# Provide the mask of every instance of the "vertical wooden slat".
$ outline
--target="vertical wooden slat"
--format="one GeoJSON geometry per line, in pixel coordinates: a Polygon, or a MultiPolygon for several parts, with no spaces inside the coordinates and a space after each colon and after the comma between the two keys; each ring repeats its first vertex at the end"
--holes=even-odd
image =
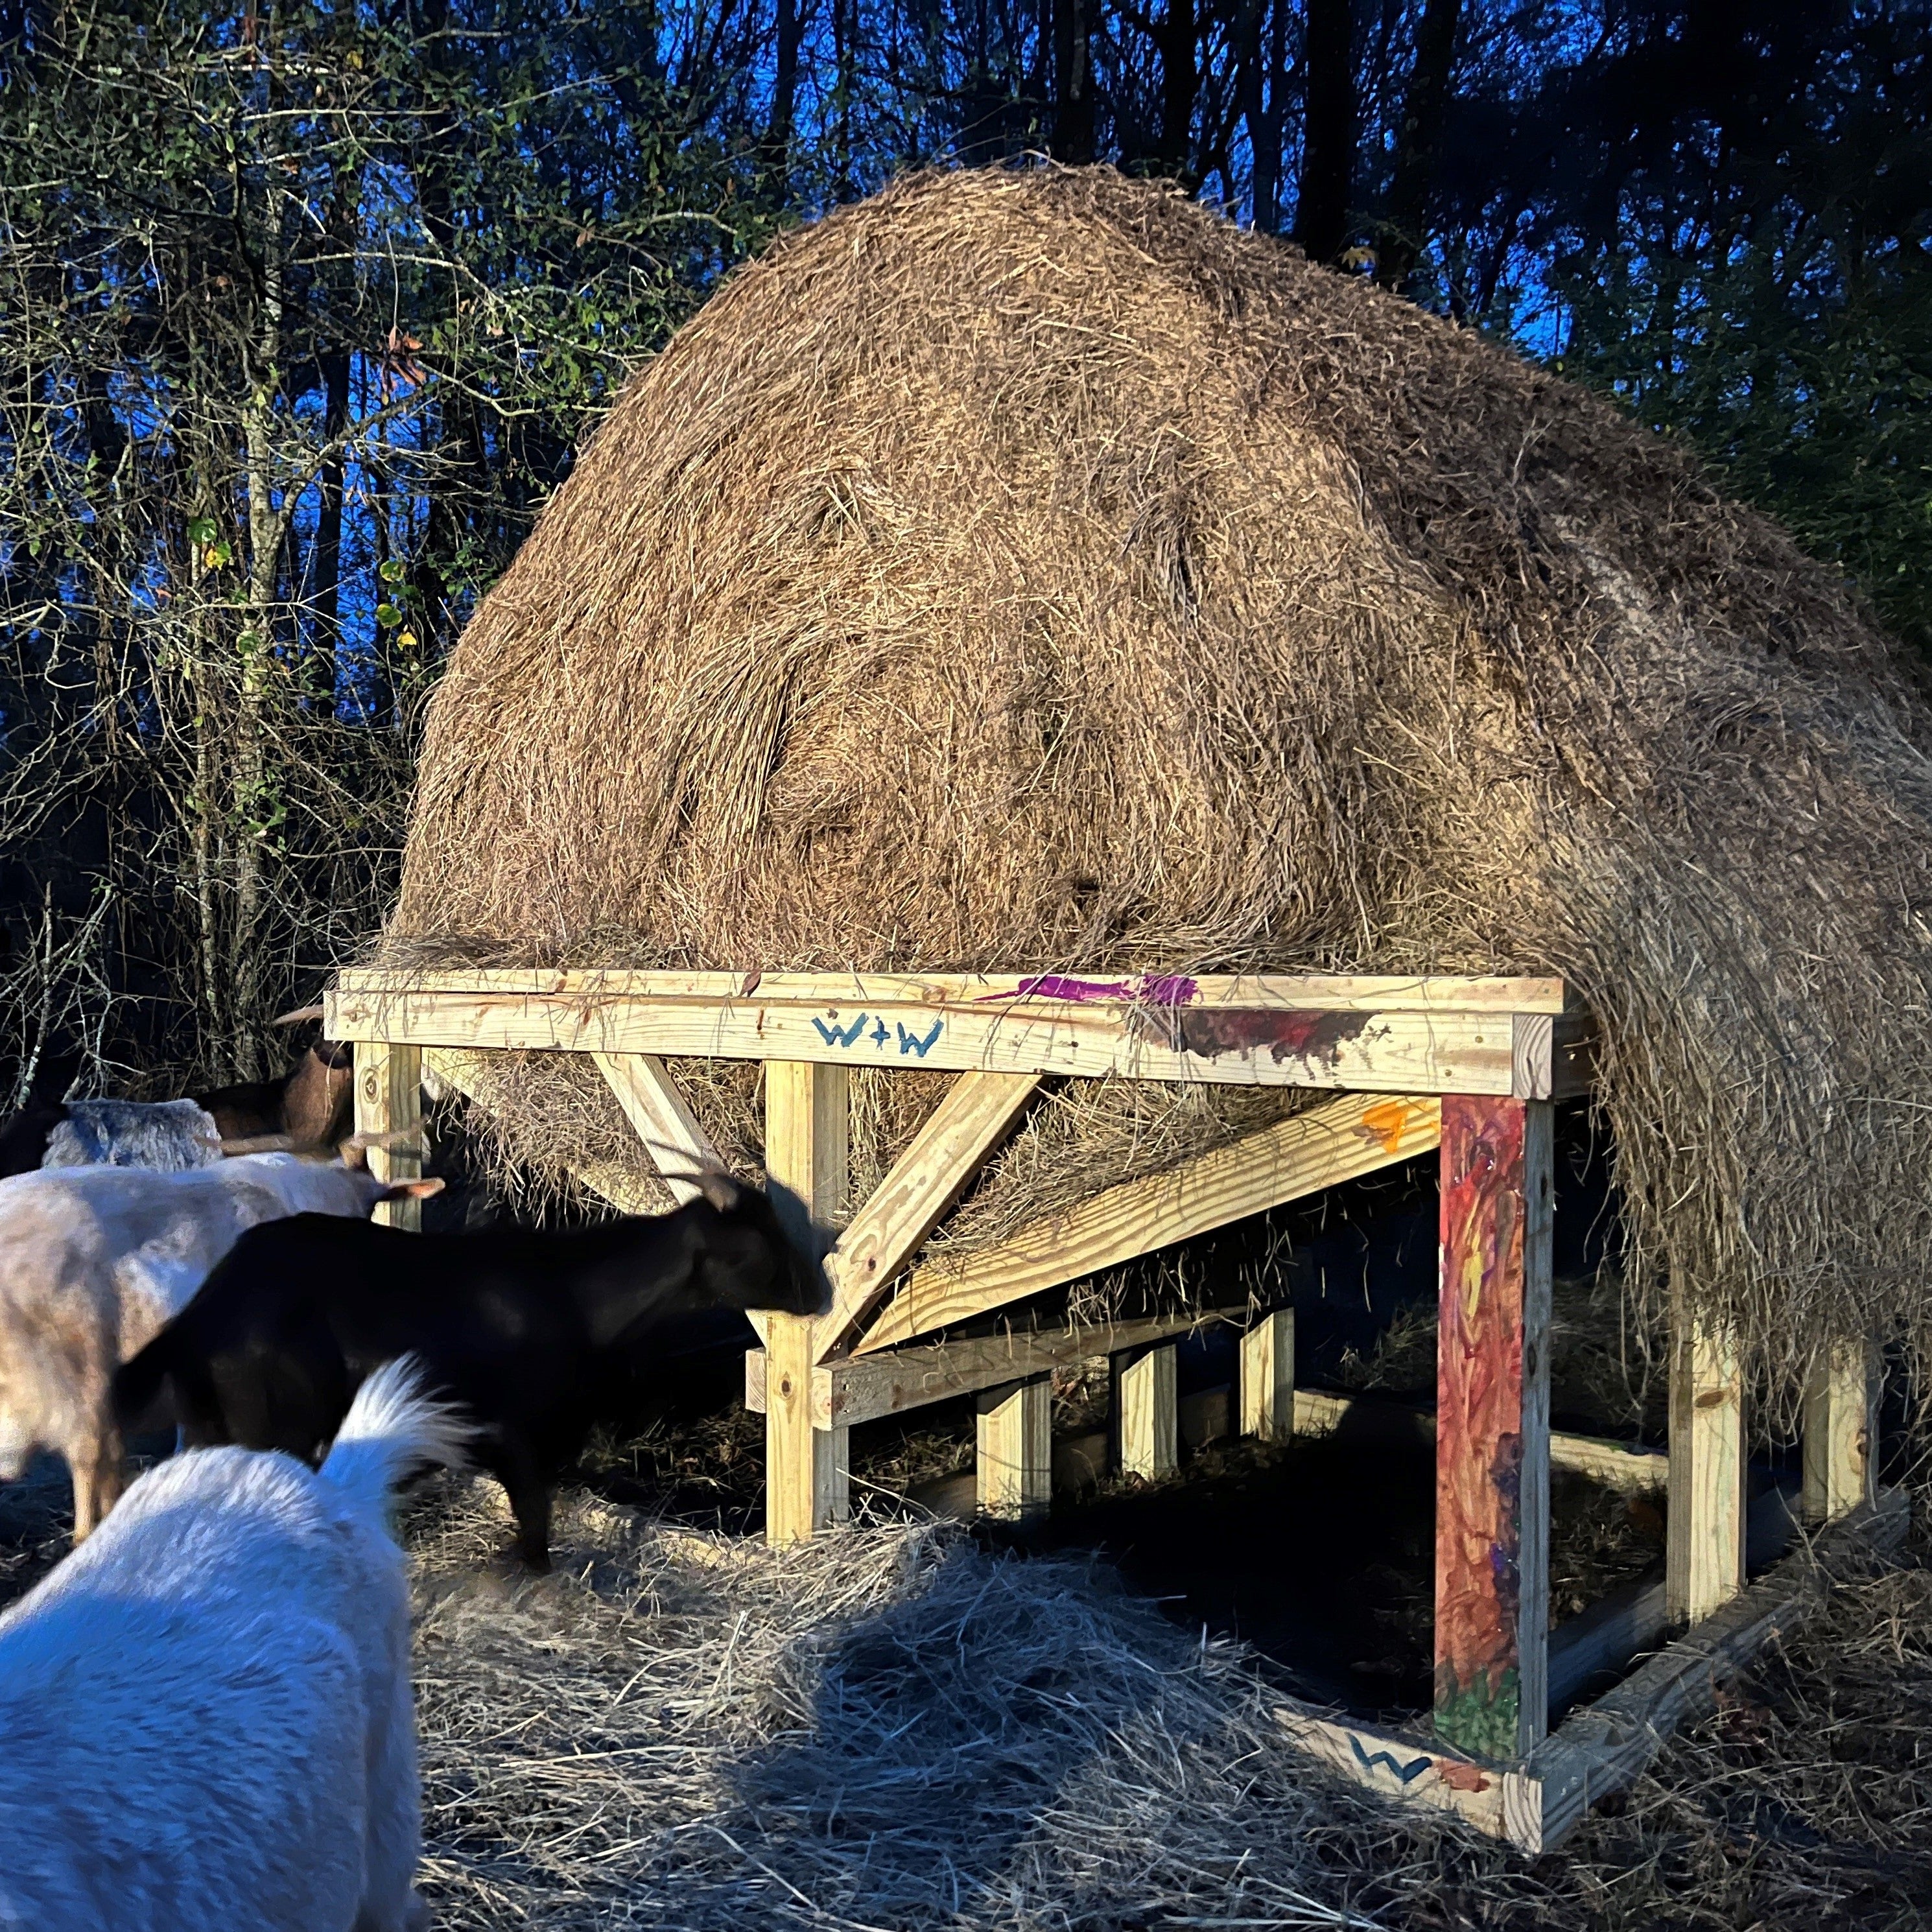
{"type": "Polygon", "coordinates": [[[1730,1336],[1692,1318],[1680,1323],[1672,1340],[1670,1410],[1670,1454],[1666,1554],[1666,1606],[1673,1622],[1698,1624],[1742,1589],[1746,1570],[1743,1382],[1738,1351],[1730,1336]]]}
{"type": "Polygon", "coordinates": [[[1549,1456],[1548,1347],[1553,1180],[1552,1108],[1547,1100],[1453,1095],[1442,1100],[1440,1316],[1438,1385],[1435,1726],[1458,1748],[1498,1760],[1521,1756],[1542,1738],[1547,1730],[1549,1456]]]}
{"type": "Polygon", "coordinates": [[[1240,1433],[1272,1442],[1287,1442],[1294,1435],[1294,1316],[1292,1309],[1281,1309],[1264,1313],[1241,1337],[1239,1366],[1240,1433]]]}
{"type": "MultiPolygon", "coordinates": [[[[423,1159],[422,1049],[416,1046],[362,1042],[354,1047],[354,1126],[357,1134],[404,1136],[390,1146],[370,1146],[366,1155],[370,1173],[384,1183],[397,1183],[421,1178],[423,1159]]],[[[388,1226],[417,1231],[422,1225],[422,1203],[416,1198],[404,1198],[378,1204],[371,1218],[388,1226]]]]}
{"type": "Polygon", "coordinates": [[[1114,1364],[1114,1389],[1120,1471],[1154,1481],[1172,1474],[1178,1466],[1177,1354],[1172,1343],[1156,1345],[1114,1364]]]}
{"type": "Polygon", "coordinates": [[[1807,1390],[1804,1414],[1802,1510],[1808,1521],[1820,1523],[1836,1519],[1875,1496],[1880,1381],[1876,1351],[1864,1341],[1835,1343],[1807,1390]]]}
{"type": "Polygon", "coordinates": [[[1041,1376],[988,1390],[978,1396],[976,1435],[977,1502],[982,1514],[1012,1522],[1042,1515],[1050,1508],[1052,1488],[1052,1379],[1041,1376]]]}
{"type": "MultiPolygon", "coordinates": [[[[774,1315],[767,1316],[766,1504],[768,1542],[777,1546],[802,1540],[848,1513],[848,1430],[814,1430],[809,1408],[811,1376],[815,1355],[816,1318],[774,1315]]],[[[842,1209],[849,1171],[848,1072],[842,1066],[772,1061],[765,1066],[766,1168],[782,1215],[800,1222],[829,1223],[842,1209]]],[[[798,1238],[808,1238],[810,1230],[802,1224],[793,1230],[798,1238]]]]}

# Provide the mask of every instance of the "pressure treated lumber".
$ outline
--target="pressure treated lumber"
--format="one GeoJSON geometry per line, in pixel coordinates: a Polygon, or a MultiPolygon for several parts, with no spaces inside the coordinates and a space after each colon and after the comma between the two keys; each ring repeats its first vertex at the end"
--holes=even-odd
{"type": "MultiPolygon", "coordinates": [[[[1592,1680],[1624,1670],[1639,1653],[1652,1649],[1670,1625],[1666,1582],[1660,1565],[1657,1571],[1608,1595],[1553,1630],[1550,1641],[1550,1700],[1552,1712],[1560,1710],[1592,1680]]],[[[1796,1526],[1796,1498],[1772,1486],[1754,1499],[1747,1510],[1748,1562],[1762,1568],[1784,1554],[1796,1526]]]]}
{"type": "Polygon", "coordinates": [[[700,1186],[682,1171],[692,1168],[724,1168],[722,1158],[698,1121],[660,1059],[652,1054],[596,1053],[592,1058],[675,1200],[681,1204],[698,1196],[700,1186]]]}
{"type": "Polygon", "coordinates": [[[816,1355],[821,1362],[838,1351],[884,1298],[894,1280],[988,1156],[1008,1132],[1039,1083],[1034,1075],[968,1072],[956,1076],[939,1104],[845,1229],[826,1264],[835,1288],[834,1307],[818,1329],[816,1355]]]}
{"type": "Polygon", "coordinates": [[[1541,1738],[1546,1727],[1549,1466],[1548,1330],[1551,1291],[1553,1126],[1550,1102],[1445,1096],[1442,1114],[1441,1269],[1436,1446],[1436,1734],[1466,1754],[1499,1760],[1519,1756],[1541,1738]]]}
{"type": "Polygon", "coordinates": [[[1393,1798],[1454,1810],[1475,1827],[1535,1856],[1558,1848],[1591,1807],[1628,1786],[1655,1756],[1677,1726],[1709,1711],[1720,1685],[1750,1660],[1773,1636],[1790,1630],[1823,1600],[1834,1573],[1894,1550],[1910,1525],[1906,1498],[1896,1491],[1858,1508],[1808,1546],[1802,1547],[1700,1626],[1649,1660],[1622,1684],[1576,1713],[1514,1768],[1479,1763],[1435,1742],[1379,1727],[1351,1724],[1298,1704],[1284,1702],[1276,1715],[1289,1738],[1341,1774],[1393,1798]]]}
{"type": "Polygon", "coordinates": [[[610,969],[496,968],[414,971],[376,968],[344,970],[334,990],[361,998],[392,998],[404,992],[440,992],[474,998],[559,997],[590,1000],[652,999],[712,1004],[838,1003],[947,1004],[986,1002],[1115,1006],[1136,1004],[1280,1007],[1290,1010],[1563,1014],[1576,1010],[1559,978],[1265,974],[1189,977],[1154,974],[1096,980],[1041,972],[988,974],[916,974],[610,969]]]}
{"type": "MultiPolygon", "coordinates": [[[[1182,1336],[1215,1324],[1238,1322],[1246,1313],[1245,1304],[1226,1310],[1166,1315],[1086,1327],[1014,1332],[832,1360],[817,1368],[812,1380],[812,1411],[818,1426],[848,1426],[910,1410],[1087,1360],[1182,1336]]],[[[754,1413],[765,1410],[769,1365],[764,1352],[752,1349],[746,1355],[746,1407],[754,1413]]]]}
{"type": "MultiPolygon", "coordinates": [[[[820,1364],[813,1376],[813,1414],[820,1429],[838,1421],[850,1425],[911,1410],[1005,1382],[1156,1340],[1181,1337],[1210,1324],[1240,1325],[1244,1305],[1198,1314],[1170,1315],[1089,1328],[1022,1331],[910,1348],[820,1364]]],[[[1292,1412],[1295,1433],[1311,1438],[1332,1432],[1346,1420],[1366,1439],[1429,1445],[1436,1438],[1433,1412],[1388,1399],[1301,1387],[1293,1390],[1292,1412]]],[[[1631,1493],[1656,1492],[1668,1484],[1667,1456],[1595,1438],[1552,1432],[1550,1439],[1551,1465],[1631,1493]]],[[[754,1413],[764,1412],[766,1361],[762,1350],[746,1355],[746,1407],[754,1413]]]]}
{"type": "Polygon", "coordinates": [[[1511,1837],[1531,1851],[1554,1849],[1573,1831],[1588,1808],[1632,1783],[1678,1726],[1712,1708],[1719,1686],[1749,1662],[1773,1636],[1788,1631],[1824,1600],[1834,1574],[1895,1550],[1910,1526],[1910,1508],[1904,1493],[1894,1492],[1858,1508],[1808,1546],[1801,1547],[1763,1579],[1741,1592],[1713,1616],[1644,1664],[1626,1682],[1574,1715],[1529,1758],[1508,1811],[1511,1837]]]}
{"type": "MultiPolygon", "coordinates": [[[[1294,1392],[1294,1430],[1298,1436],[1322,1436],[1334,1432],[1346,1420],[1352,1432],[1378,1442],[1413,1441],[1419,1444],[1433,1444],[1437,1430],[1434,1412],[1389,1399],[1298,1387],[1294,1392]]],[[[1584,1475],[1609,1487],[1638,1494],[1661,1490],[1668,1485],[1668,1457],[1665,1454],[1594,1437],[1552,1432],[1550,1436],[1551,1466],[1584,1475]]]]}
{"type": "Polygon", "coordinates": [[[1033,1221],[1003,1243],[950,1265],[933,1262],[918,1268],[856,1346],[857,1353],[871,1352],[985,1312],[1347,1180],[1430,1151],[1439,1140],[1440,1104],[1430,1094],[1375,1097],[1350,1094],[1322,1102],[1268,1129],[1152,1175],[1111,1187],[1065,1213],[1033,1221]]]}
{"type": "MultiPolygon", "coordinates": [[[[389,1137],[387,1144],[370,1144],[366,1153],[370,1174],[386,1184],[421,1178],[424,1154],[422,1052],[412,1046],[362,1042],[354,1050],[354,1129],[357,1134],[389,1137]]],[[[421,1200],[406,1198],[379,1203],[371,1213],[374,1221],[400,1228],[420,1229],[422,1214],[421,1200]]]]}
{"type": "Polygon", "coordinates": [[[978,1509],[982,1514],[1000,1520],[1019,1521],[1043,1515],[1051,1506],[1052,1482],[1052,1385],[1050,1378],[1041,1376],[994,1388],[979,1396],[976,1417],[976,1472],[978,1509]]]}
{"type": "Polygon", "coordinates": [[[1178,1465],[1178,1389],[1176,1352],[1172,1343],[1162,1342],[1115,1359],[1113,1378],[1114,1412],[1117,1424],[1119,1462],[1121,1472],[1153,1482],[1174,1474],[1178,1465]]]}
{"type": "Polygon", "coordinates": [[[1280,1309],[1265,1312],[1241,1337],[1238,1371],[1240,1434],[1269,1442],[1286,1442],[1294,1433],[1294,1316],[1292,1309],[1280,1309]]]}
{"type": "Polygon", "coordinates": [[[744,1000],[404,992],[374,993],[338,988],[325,997],[329,1036],[458,1048],[639,1052],[956,1071],[975,1070],[1412,1093],[1510,1093],[1518,1082],[1549,1091],[1549,1069],[1526,1066],[1510,1012],[1376,1010],[978,998],[964,1003],[848,999],[808,1005],[758,998],[744,1000]]]}
{"type": "Polygon", "coordinates": [[[1832,1520],[1870,1499],[1875,1489],[1880,1383],[1877,1352],[1868,1342],[1840,1341],[1832,1348],[1806,1391],[1803,1419],[1803,1510],[1807,1520],[1816,1523],[1832,1520]]]}
{"type": "MultiPolygon", "coordinates": [[[[812,1316],[767,1316],[766,1540],[776,1546],[802,1540],[848,1513],[849,1507],[849,1433],[843,1426],[816,1427],[811,1409],[817,1321],[812,1316]]],[[[765,1067],[765,1157],[776,1208],[795,1221],[794,1238],[808,1241],[841,1210],[849,1174],[849,1078],[843,1067],[774,1061],[765,1067]]]]}
{"type": "Polygon", "coordinates": [[[1745,1467],[1742,1372],[1737,1348],[1730,1336],[1694,1320],[1681,1325],[1673,1340],[1670,1395],[1670,1466],[1666,1552],[1670,1612],[1673,1621],[1696,1624],[1711,1616],[1742,1588],[1745,1575],[1745,1467]]]}

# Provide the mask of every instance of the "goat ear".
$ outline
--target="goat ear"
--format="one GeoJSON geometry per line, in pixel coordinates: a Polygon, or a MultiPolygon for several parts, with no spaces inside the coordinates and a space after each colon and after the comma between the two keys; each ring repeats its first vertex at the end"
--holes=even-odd
{"type": "Polygon", "coordinates": [[[405,1199],[424,1199],[442,1191],[446,1183],[440,1178],[427,1178],[386,1185],[376,1196],[376,1203],[405,1199]]]}
{"type": "Polygon", "coordinates": [[[746,1188],[733,1176],[722,1168],[705,1166],[692,1176],[703,1197],[721,1214],[730,1214],[740,1208],[746,1197],[746,1188]]]}

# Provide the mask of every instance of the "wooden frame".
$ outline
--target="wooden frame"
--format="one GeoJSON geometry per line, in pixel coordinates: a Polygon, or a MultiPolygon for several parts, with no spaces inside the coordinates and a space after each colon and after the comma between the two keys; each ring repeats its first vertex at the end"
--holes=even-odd
{"type": "MultiPolygon", "coordinates": [[[[976,1397],[981,1507],[1010,1516],[1043,1508],[1051,1486],[1051,1370],[1096,1354],[1114,1360],[1120,1462],[1156,1481],[1174,1466],[1176,1340],[1205,1321],[1240,1321],[1241,1426],[1276,1441],[1358,1422],[1434,1442],[1437,1466],[1437,1702],[1433,1740],[1406,1740],[1307,1712],[1282,1720],[1316,1754],[1378,1789],[1451,1807],[1532,1850],[1556,1843],[1589,1802],[1633,1777],[1663,1733],[1820,1588],[1815,1564],[1744,1588],[1743,1436],[1736,1366],[1718,1339],[1685,1330],[1676,1352],[1670,1456],[1551,1432],[1547,1396],[1552,1101],[1587,1092],[1594,1062],[1590,1020],[1556,980],[1428,976],[924,974],[523,970],[344,974],[323,1002],[328,1036],[357,1043],[357,1126],[398,1137],[375,1157],[379,1172],[413,1174],[424,1066],[461,1086],[455,1055],[512,1048],[590,1053],[675,1199],[716,1156],[666,1059],[692,1054],[764,1063],[767,1171],[782,1213],[828,1250],[832,1304],[820,1318],[764,1317],[746,1369],[748,1403],[766,1415],[768,1536],[778,1544],[811,1535],[845,1513],[851,1427],[952,1396],[976,1397]],[[1027,1328],[1014,1312],[1027,1297],[1440,1147],[1442,1340],[1436,1413],[1295,1387],[1292,1310],[1148,1318],[1096,1328],[1027,1328]],[[1022,1226],[992,1248],[961,1253],[942,1239],[950,1209],[1018,1121],[1043,1078],[1102,1078],[1314,1089],[1306,1105],[1273,1126],[1022,1226]],[[1607,1602],[1552,1636],[1546,1626],[1549,1470],[1554,1463],[1635,1489],[1670,1486],[1673,1501],[1667,1578],[1607,1602]],[[848,1202],[848,1085],[852,1066],[943,1070],[954,1076],[937,1108],[868,1200],[848,1202]],[[1550,1704],[1654,1639],[1673,1610],[1695,1628],[1624,1684],[1546,1736],[1550,1704]]],[[[1864,1350],[1835,1351],[1807,1398],[1806,1507],[1815,1520],[1840,1519],[1816,1548],[1896,1540],[1900,1506],[1872,1496],[1875,1387],[1864,1350]]],[[[628,1167],[585,1172],[586,1183],[632,1212],[659,1196],[628,1167]]]]}
{"type": "Polygon", "coordinates": [[[1681,1322],[1672,1341],[1670,1415],[1671,1469],[1667,1550],[1669,1606],[1673,1621],[1696,1624],[1712,1614],[1742,1587],[1745,1570],[1745,1446],[1742,1370],[1732,1338],[1696,1322],[1681,1322]]]}

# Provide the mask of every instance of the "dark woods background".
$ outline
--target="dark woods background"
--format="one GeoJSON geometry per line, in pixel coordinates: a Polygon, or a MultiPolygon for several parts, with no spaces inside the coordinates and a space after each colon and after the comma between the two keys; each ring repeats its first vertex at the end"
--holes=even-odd
{"type": "Polygon", "coordinates": [[[388,892],[420,705],[454,637],[626,371],[777,230],[917,164],[989,164],[1040,152],[1168,177],[1321,259],[1544,356],[1688,444],[1858,583],[1898,634],[1932,648],[1932,93],[1928,0],[1503,4],[1484,0],[603,0],[539,8],[465,0],[194,11],[152,0],[60,6],[0,4],[0,1108],[40,1084],[111,1088],[255,1072],[280,1052],[262,1025],[378,922],[388,892]]]}

